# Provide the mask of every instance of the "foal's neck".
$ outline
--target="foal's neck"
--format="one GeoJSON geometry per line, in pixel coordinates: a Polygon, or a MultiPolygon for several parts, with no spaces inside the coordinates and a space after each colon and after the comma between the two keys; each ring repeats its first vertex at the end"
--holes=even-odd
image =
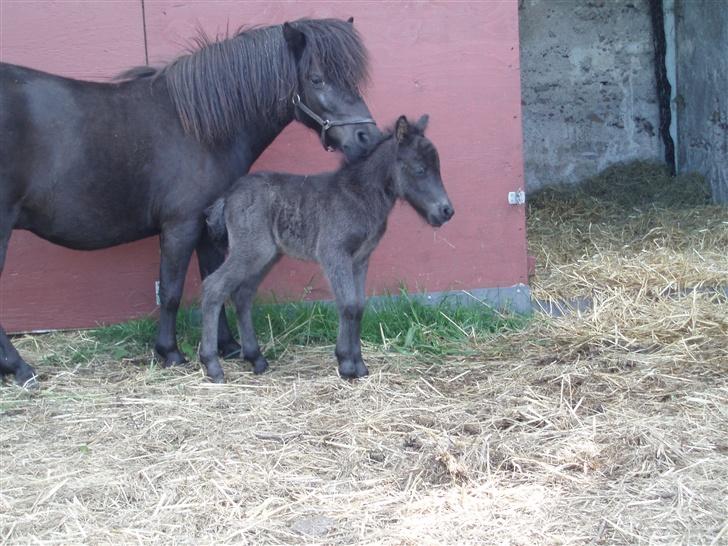
{"type": "Polygon", "coordinates": [[[394,176],[394,168],[397,151],[396,139],[390,137],[386,139],[370,153],[366,159],[357,164],[352,166],[349,172],[349,183],[355,186],[359,197],[370,204],[372,212],[380,213],[383,217],[381,221],[384,221],[392,209],[397,198],[394,176]]]}

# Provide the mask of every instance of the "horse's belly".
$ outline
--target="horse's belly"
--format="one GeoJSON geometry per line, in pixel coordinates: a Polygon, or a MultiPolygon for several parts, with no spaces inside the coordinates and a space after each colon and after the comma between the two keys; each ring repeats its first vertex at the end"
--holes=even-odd
{"type": "Polygon", "coordinates": [[[16,229],[25,229],[55,244],[77,250],[93,250],[106,248],[134,241],[157,234],[158,230],[150,226],[125,224],[121,226],[111,223],[100,223],[80,216],[64,215],[64,219],[52,218],[45,218],[21,213],[19,220],[16,225],[16,229]]]}

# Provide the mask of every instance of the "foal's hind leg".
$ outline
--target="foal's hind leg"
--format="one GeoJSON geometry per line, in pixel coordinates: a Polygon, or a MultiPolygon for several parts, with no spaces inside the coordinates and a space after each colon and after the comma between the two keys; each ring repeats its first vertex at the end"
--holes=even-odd
{"type": "MultiPolygon", "coordinates": [[[[34,369],[25,362],[20,356],[0,324],[0,376],[4,376],[10,374],[14,374],[16,383],[21,386],[28,388],[33,388],[37,386],[36,375],[34,369]]],[[[0,209],[0,279],[1,279],[6,255],[13,224],[16,216],[7,211],[0,209]]]]}
{"type": "Polygon", "coordinates": [[[203,283],[201,306],[203,324],[199,354],[200,360],[206,370],[207,375],[213,382],[220,383],[224,382],[224,374],[218,357],[217,344],[218,322],[221,316],[220,312],[227,298],[237,287],[244,278],[244,272],[235,256],[229,256],[221,266],[207,277],[203,283]]]}
{"type": "MultiPolygon", "coordinates": [[[[225,258],[224,253],[214,245],[206,231],[208,230],[203,230],[203,234],[197,246],[197,254],[199,267],[201,278],[204,281],[206,277],[221,266],[225,258]]],[[[240,355],[240,346],[235,340],[231,332],[223,306],[220,312],[218,331],[218,353],[224,358],[234,358],[240,355]]]]}
{"type": "Polygon", "coordinates": [[[253,273],[243,280],[234,293],[233,297],[236,308],[239,333],[242,346],[243,355],[246,360],[253,364],[253,370],[255,374],[262,374],[268,367],[268,362],[262,354],[258,343],[253,324],[252,315],[252,308],[253,298],[259,285],[276,260],[275,256],[261,270],[253,273]]]}

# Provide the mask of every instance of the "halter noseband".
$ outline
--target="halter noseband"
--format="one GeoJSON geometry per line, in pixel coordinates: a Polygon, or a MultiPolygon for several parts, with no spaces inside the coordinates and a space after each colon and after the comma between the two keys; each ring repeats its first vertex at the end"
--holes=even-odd
{"type": "Polygon", "coordinates": [[[326,145],[326,133],[331,127],[357,124],[376,124],[374,120],[370,118],[356,118],[348,120],[339,120],[335,121],[325,120],[318,115],[301,101],[300,94],[296,93],[293,96],[292,100],[294,107],[298,108],[310,117],[314,121],[321,126],[320,140],[324,148],[328,151],[333,152],[334,148],[326,145]]]}

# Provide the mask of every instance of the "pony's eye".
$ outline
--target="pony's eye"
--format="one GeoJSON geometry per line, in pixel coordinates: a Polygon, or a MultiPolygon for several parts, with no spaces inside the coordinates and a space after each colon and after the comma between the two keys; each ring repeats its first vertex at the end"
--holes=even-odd
{"type": "Polygon", "coordinates": [[[310,78],[311,83],[315,85],[322,85],[323,83],[323,79],[321,76],[317,75],[311,75],[310,78]]]}
{"type": "Polygon", "coordinates": [[[425,174],[426,170],[424,166],[420,164],[415,164],[413,165],[412,166],[412,170],[415,175],[420,176],[425,174]]]}

